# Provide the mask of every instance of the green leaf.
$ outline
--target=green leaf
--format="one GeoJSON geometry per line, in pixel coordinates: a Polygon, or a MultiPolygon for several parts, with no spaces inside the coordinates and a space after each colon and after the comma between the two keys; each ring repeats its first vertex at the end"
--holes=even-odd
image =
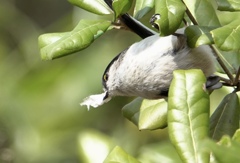
{"type": "Polygon", "coordinates": [[[154,0],[136,0],[136,4],[135,4],[133,16],[137,19],[140,19],[150,11],[154,6],[154,0]]]}
{"type": "Polygon", "coordinates": [[[218,140],[224,135],[227,135],[232,136],[239,127],[240,110],[239,105],[238,97],[237,97],[236,93],[231,93],[224,97],[224,98],[220,104],[214,112],[210,119],[210,135],[213,139],[218,140]]]}
{"type": "Polygon", "coordinates": [[[215,43],[217,47],[221,49],[222,50],[226,51],[235,50],[240,50],[240,20],[238,19],[236,19],[236,20],[227,25],[224,26],[216,29],[212,31],[211,32],[215,43]]]}
{"type": "Polygon", "coordinates": [[[190,26],[186,28],[185,33],[187,36],[187,38],[188,46],[192,48],[197,47],[201,45],[212,44],[214,43],[210,31],[214,29],[214,27],[200,26],[192,25],[194,26],[190,26]]]}
{"type": "Polygon", "coordinates": [[[212,140],[208,140],[204,141],[202,145],[203,149],[208,150],[209,154],[211,152],[214,156],[215,160],[220,163],[236,163],[240,162],[240,157],[239,153],[240,149],[240,144],[237,142],[232,140],[228,137],[224,136],[221,140],[219,144],[217,144],[213,141],[212,140]]]}
{"type": "Polygon", "coordinates": [[[75,5],[90,12],[101,15],[109,14],[113,14],[113,12],[112,11],[104,1],[105,0],[67,0],[74,5],[75,5]]]}
{"type": "Polygon", "coordinates": [[[119,15],[123,14],[127,12],[128,12],[128,11],[131,7],[133,0],[114,0],[112,5],[113,7],[114,12],[115,10],[115,18],[119,17],[119,15]]]}
{"type": "Polygon", "coordinates": [[[167,35],[171,34],[177,30],[182,22],[185,12],[186,8],[184,4],[183,4],[181,0],[157,0],[159,1],[155,1],[155,13],[161,14],[160,15],[160,19],[156,20],[155,22],[159,27],[162,36],[163,35],[167,35]]]}
{"type": "Polygon", "coordinates": [[[240,143],[240,129],[236,130],[236,132],[234,134],[232,139],[237,142],[240,143]]]}
{"type": "Polygon", "coordinates": [[[210,1],[208,0],[183,0],[183,1],[191,14],[195,19],[197,21],[198,25],[203,26],[220,26],[220,23],[217,16],[215,11],[210,1]]]}
{"type": "Polygon", "coordinates": [[[85,130],[81,130],[81,131],[78,136],[78,147],[79,155],[81,158],[82,162],[103,162],[105,158],[112,149],[114,147],[114,143],[110,137],[96,130],[92,130],[89,129],[85,130]]]}
{"type": "Polygon", "coordinates": [[[200,146],[203,140],[208,136],[209,118],[209,96],[206,92],[205,87],[206,78],[201,70],[191,69],[193,70],[175,70],[173,73],[173,79],[170,86],[168,102],[168,119],[169,135],[171,140],[173,144],[176,148],[182,160],[187,163],[200,162],[208,162],[210,155],[200,150],[200,146]]]}
{"type": "Polygon", "coordinates": [[[142,145],[138,153],[138,159],[143,163],[182,163],[182,162],[179,156],[171,142],[164,140],[165,141],[160,141],[152,143],[145,144],[143,147],[142,145]]]}
{"type": "Polygon", "coordinates": [[[49,34],[44,36],[44,35],[39,37],[39,43],[42,47],[42,45],[47,45],[43,47],[41,49],[41,58],[45,60],[49,60],[61,57],[81,50],[86,48],[87,47],[96,39],[100,36],[108,29],[111,24],[111,22],[110,21],[102,20],[81,20],[77,26],[70,32],[63,34],[64,35],[58,34],[49,34]],[[58,35],[60,37],[55,37],[58,35]],[[50,43],[48,44],[45,43],[50,43]]]}
{"type": "MultiPolygon", "coordinates": [[[[232,74],[236,74],[237,71],[239,67],[240,63],[240,51],[235,51],[237,50],[231,51],[222,51],[218,49],[219,53],[220,51],[219,55],[222,60],[228,69],[232,74]]],[[[221,73],[225,73],[219,65],[216,65],[216,70],[221,73]]]]}
{"type": "Polygon", "coordinates": [[[218,143],[220,145],[225,146],[229,146],[231,144],[231,140],[230,136],[226,135],[222,136],[218,143]]]}
{"type": "Polygon", "coordinates": [[[167,125],[167,103],[165,99],[153,100],[149,100],[138,97],[130,103],[124,106],[122,110],[124,116],[138,126],[140,130],[148,129],[151,130],[158,129],[162,129],[166,127],[167,125]]]}
{"type": "Polygon", "coordinates": [[[121,148],[118,146],[117,145],[107,157],[104,161],[104,163],[140,163],[139,161],[127,153],[121,148]]]}
{"type": "Polygon", "coordinates": [[[225,11],[240,11],[240,1],[236,0],[216,0],[218,6],[218,10],[225,11]]]}
{"type": "Polygon", "coordinates": [[[70,34],[70,32],[64,32],[62,33],[49,33],[40,35],[38,39],[39,47],[40,48],[42,48],[57,41],[63,37],[65,36],[69,36],[70,34]]]}
{"type": "Polygon", "coordinates": [[[137,126],[138,126],[139,122],[139,118],[140,110],[142,102],[144,99],[139,97],[135,99],[131,102],[126,105],[122,108],[122,112],[125,118],[126,118],[132,122],[137,126]]]}

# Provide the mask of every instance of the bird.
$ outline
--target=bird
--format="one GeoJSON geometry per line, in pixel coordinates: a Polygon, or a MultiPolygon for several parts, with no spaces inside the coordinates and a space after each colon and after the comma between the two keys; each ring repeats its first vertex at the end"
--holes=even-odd
{"type": "Polygon", "coordinates": [[[111,100],[112,97],[117,96],[137,96],[148,99],[159,99],[165,97],[167,97],[170,84],[173,77],[173,71],[179,69],[187,70],[190,69],[201,69],[207,78],[212,79],[206,84],[210,86],[215,85],[210,81],[213,80],[213,83],[217,83],[219,79],[212,78],[212,75],[215,71],[214,62],[215,58],[211,48],[205,44],[195,48],[190,48],[187,44],[187,38],[184,34],[185,28],[177,30],[174,34],[167,36],[160,36],[156,34],[147,37],[140,41],[135,43],[120,53],[109,63],[104,72],[102,78],[103,89],[104,91],[102,94],[92,95],[84,99],[81,105],[86,105],[88,108],[93,107],[97,107],[111,100]]]}

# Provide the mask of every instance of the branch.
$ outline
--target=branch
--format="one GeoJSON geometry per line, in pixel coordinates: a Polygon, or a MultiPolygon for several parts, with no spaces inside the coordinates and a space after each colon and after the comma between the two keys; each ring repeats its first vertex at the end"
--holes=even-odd
{"type": "MultiPolygon", "coordinates": [[[[216,58],[216,59],[224,71],[227,75],[230,80],[230,81],[227,82],[227,83],[232,85],[234,82],[234,78],[233,76],[228,69],[224,63],[221,59],[218,53],[218,52],[217,48],[213,45],[210,45],[210,47],[213,51],[213,53],[216,58]]],[[[197,21],[196,20],[188,9],[188,7],[186,11],[186,12],[189,18],[192,22],[194,25],[198,25],[197,21]]]]}
{"type": "Polygon", "coordinates": [[[240,91],[240,65],[239,67],[235,77],[234,84],[235,85],[237,86],[236,91],[240,91]]]}
{"type": "MultiPolygon", "coordinates": [[[[145,38],[146,38],[155,34],[157,34],[156,32],[147,27],[139,21],[133,18],[133,17],[126,13],[126,14],[121,15],[118,19],[119,19],[120,23],[114,23],[115,25],[119,25],[120,27],[120,29],[131,29],[129,30],[135,33],[139,36],[144,39],[145,38]],[[123,25],[127,28],[123,28],[121,27],[123,25]]],[[[104,0],[107,5],[113,10],[112,4],[112,0],[104,0]]]]}
{"type": "Polygon", "coordinates": [[[230,84],[233,84],[234,82],[234,77],[233,76],[224,63],[221,59],[218,53],[219,53],[217,49],[214,45],[210,45],[210,46],[214,53],[214,55],[216,58],[216,59],[224,71],[227,75],[230,80],[230,84]]]}

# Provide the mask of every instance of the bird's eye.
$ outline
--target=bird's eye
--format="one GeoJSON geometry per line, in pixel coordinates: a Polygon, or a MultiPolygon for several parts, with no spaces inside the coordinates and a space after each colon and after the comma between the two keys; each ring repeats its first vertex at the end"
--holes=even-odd
{"type": "Polygon", "coordinates": [[[108,74],[104,74],[103,79],[105,82],[108,80],[108,74]]]}

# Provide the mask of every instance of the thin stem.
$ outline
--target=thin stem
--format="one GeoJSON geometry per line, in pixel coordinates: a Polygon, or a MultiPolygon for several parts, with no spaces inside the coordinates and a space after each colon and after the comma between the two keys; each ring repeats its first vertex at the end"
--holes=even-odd
{"type": "Polygon", "coordinates": [[[235,77],[234,84],[235,85],[238,87],[234,90],[237,91],[235,92],[240,91],[240,65],[239,67],[235,77]]]}
{"type": "MultiPolygon", "coordinates": [[[[198,25],[197,21],[196,20],[192,14],[187,7],[186,8],[186,12],[189,18],[194,25],[198,25]]],[[[182,3],[186,6],[186,5],[183,0],[182,1],[182,3]]]]}
{"type": "Polygon", "coordinates": [[[225,72],[229,78],[232,85],[234,82],[234,77],[233,76],[224,63],[221,59],[218,53],[218,51],[214,45],[210,45],[211,49],[212,49],[217,60],[220,65],[225,72]]]}
{"type": "Polygon", "coordinates": [[[223,77],[220,77],[219,75],[220,80],[225,82],[226,84],[230,85],[231,83],[231,81],[230,80],[223,77]]]}
{"type": "Polygon", "coordinates": [[[186,11],[186,12],[189,18],[192,22],[194,25],[198,25],[197,21],[195,19],[191,13],[188,9],[188,7],[186,11]]]}
{"type": "Polygon", "coordinates": [[[234,84],[237,84],[238,83],[240,79],[239,80],[240,74],[240,65],[239,67],[235,77],[234,84]]]}
{"type": "MultiPolygon", "coordinates": [[[[234,79],[233,76],[228,69],[224,63],[221,59],[215,46],[211,45],[210,46],[214,53],[214,55],[216,58],[216,59],[229,78],[230,80],[230,84],[233,84],[234,83],[234,79]]],[[[186,11],[186,12],[189,18],[192,22],[194,25],[198,25],[197,21],[196,20],[192,14],[188,9],[188,7],[186,11]]],[[[229,84],[229,81],[228,82],[229,84]]]]}

